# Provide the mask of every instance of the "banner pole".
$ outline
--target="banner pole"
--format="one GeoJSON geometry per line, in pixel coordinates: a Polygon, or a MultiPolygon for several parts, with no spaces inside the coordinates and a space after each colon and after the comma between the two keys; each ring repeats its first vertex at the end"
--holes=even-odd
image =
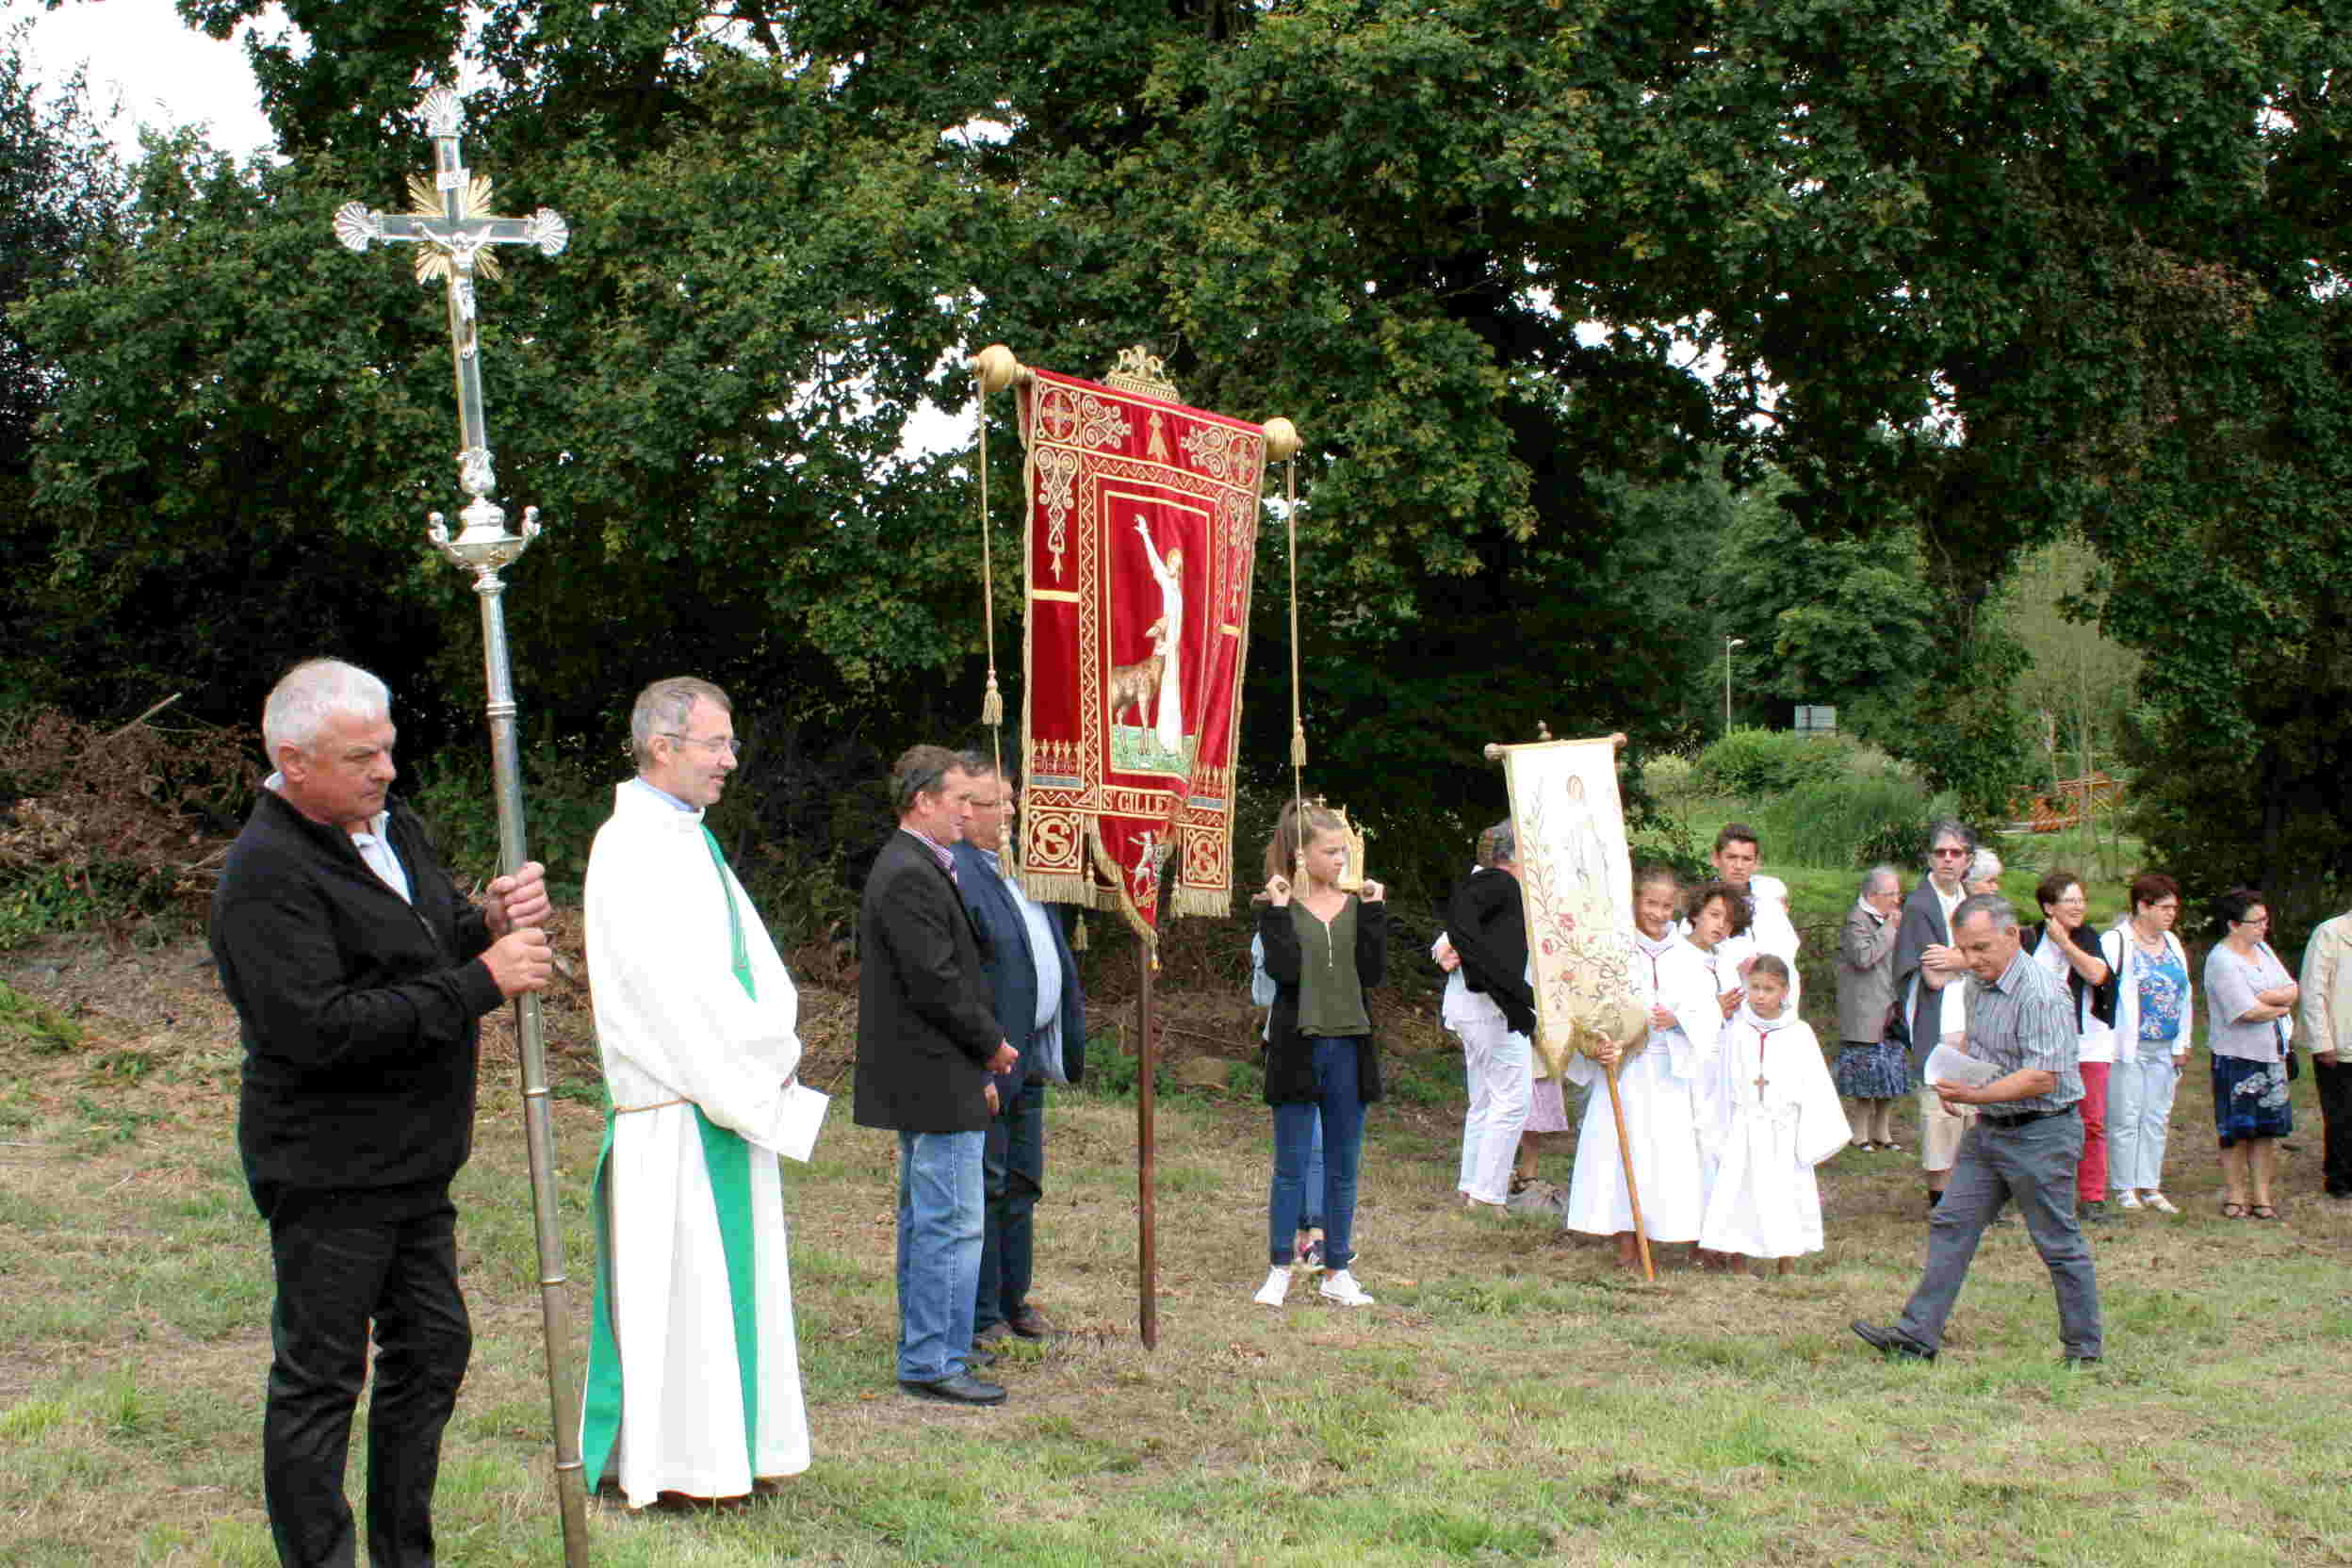
{"type": "Polygon", "coordinates": [[[1156,1049],[1153,1027],[1152,960],[1150,943],[1139,942],[1137,1016],[1139,1032],[1137,1105],[1137,1130],[1139,1338],[1147,1350],[1156,1348],[1155,1094],[1156,1049]]]}

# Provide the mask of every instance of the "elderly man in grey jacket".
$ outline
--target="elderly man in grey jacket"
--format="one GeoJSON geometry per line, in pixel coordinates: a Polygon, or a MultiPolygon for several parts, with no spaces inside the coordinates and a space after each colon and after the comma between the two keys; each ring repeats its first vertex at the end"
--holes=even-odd
{"type": "Polygon", "coordinates": [[[1889,1039],[1888,1022],[1895,997],[1894,956],[1903,892],[1895,868],[1882,864],[1864,874],[1855,904],[1844,919],[1837,955],[1838,1004],[1841,1050],[1834,1070],[1838,1094],[1855,1102],[1849,1119],[1855,1134],[1855,1146],[1863,1151],[1899,1149],[1894,1127],[1895,1105],[1909,1090],[1904,1046],[1900,1038],[1889,1039]]]}

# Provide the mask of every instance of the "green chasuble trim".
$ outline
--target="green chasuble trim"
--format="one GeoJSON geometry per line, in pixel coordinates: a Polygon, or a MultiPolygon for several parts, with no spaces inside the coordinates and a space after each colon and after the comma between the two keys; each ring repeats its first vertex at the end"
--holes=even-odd
{"type": "MultiPolygon", "coordinates": [[[[747,1467],[757,1476],[759,1362],[756,1255],[751,1201],[752,1146],[739,1135],[714,1124],[696,1105],[694,1112],[727,1268],[740,1378],[747,1467]]],[[[582,1462],[591,1490],[602,1482],[619,1434],[624,1396],[614,1328],[611,1233],[610,1170],[616,1116],[610,1108],[592,1196],[598,1245],[588,1374],[583,1393],[582,1462]]],[[[758,997],[742,925],[717,841],[706,827],[703,832],[727,902],[732,971],[747,996],[758,997]]]]}

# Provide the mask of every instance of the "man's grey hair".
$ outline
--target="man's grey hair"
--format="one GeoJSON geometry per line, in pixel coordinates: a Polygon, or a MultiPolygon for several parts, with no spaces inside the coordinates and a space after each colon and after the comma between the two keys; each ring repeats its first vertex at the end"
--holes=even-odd
{"type": "Polygon", "coordinates": [[[1997,881],[2004,871],[2003,863],[1998,854],[1988,849],[1977,849],[1963,880],[1973,882],[1997,881]]]}
{"type": "Polygon", "coordinates": [[[1989,915],[1994,930],[2017,930],[2019,924],[2014,906],[2005,898],[1998,894],[1974,894],[1962,900],[1953,909],[1950,926],[1955,936],[1963,924],[1978,914],[1989,915]]]}
{"type": "Polygon", "coordinates": [[[264,745],[274,761],[279,747],[289,744],[306,750],[331,719],[344,715],[372,721],[389,719],[389,689],[369,671],[338,660],[318,657],[298,664],[282,678],[266,699],[263,719],[264,745]]]}
{"type": "Polygon", "coordinates": [[[1900,883],[1900,874],[1893,865],[1882,863],[1870,868],[1863,874],[1858,893],[1864,897],[1871,896],[1885,887],[1900,883]]]}
{"type": "Polygon", "coordinates": [[[968,748],[956,753],[956,764],[958,769],[976,780],[999,776],[1004,772],[998,764],[993,756],[975,748],[968,748]]]}
{"type": "Polygon", "coordinates": [[[1953,839],[1972,852],[1978,847],[1978,839],[1973,829],[1958,820],[1946,818],[1932,822],[1927,829],[1926,848],[1931,851],[1944,839],[1953,839]]]}
{"type": "Polygon", "coordinates": [[[1488,830],[1490,864],[1516,863],[1516,841],[1514,826],[1510,819],[1504,819],[1488,830]]]}
{"type": "Polygon", "coordinates": [[[641,770],[653,760],[649,743],[657,735],[683,735],[695,702],[707,702],[731,715],[731,701],[717,685],[698,678],[680,676],[656,680],[644,689],[635,700],[630,720],[632,755],[641,770]]]}
{"type": "Polygon", "coordinates": [[[925,743],[907,748],[893,764],[890,781],[891,804],[897,818],[904,819],[913,807],[918,794],[939,794],[950,771],[969,771],[962,757],[943,746],[925,743]]]}

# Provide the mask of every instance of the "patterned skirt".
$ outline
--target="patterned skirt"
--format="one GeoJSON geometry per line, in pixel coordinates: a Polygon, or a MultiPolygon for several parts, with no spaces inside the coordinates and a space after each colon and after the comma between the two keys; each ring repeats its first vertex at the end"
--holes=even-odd
{"type": "Polygon", "coordinates": [[[2222,1148],[2230,1147],[2240,1140],[2281,1137],[2294,1131],[2290,1091],[2282,1062],[2262,1063],[2218,1055],[2211,1058],[2216,1128],[2222,1148]]]}
{"type": "Polygon", "coordinates": [[[1563,1097],[1563,1085],[1559,1077],[1533,1079],[1529,1115],[1523,1128],[1525,1132],[1543,1134],[1565,1133],[1571,1129],[1563,1097]]]}
{"type": "Polygon", "coordinates": [[[1872,1044],[1843,1043],[1834,1068],[1835,1087],[1841,1097],[1858,1100],[1902,1099],[1908,1095],[1911,1087],[1905,1049],[1900,1042],[1882,1041],[1872,1044]]]}

